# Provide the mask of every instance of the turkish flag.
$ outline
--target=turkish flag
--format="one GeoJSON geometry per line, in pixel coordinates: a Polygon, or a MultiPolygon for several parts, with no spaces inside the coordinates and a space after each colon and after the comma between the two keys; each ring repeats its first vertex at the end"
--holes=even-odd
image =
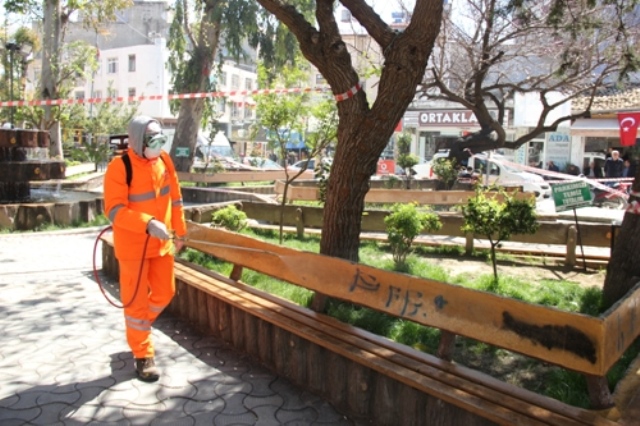
{"type": "Polygon", "coordinates": [[[618,118],[620,129],[620,136],[621,146],[634,146],[636,142],[637,136],[638,127],[640,123],[640,112],[632,112],[628,113],[618,113],[618,118]]]}

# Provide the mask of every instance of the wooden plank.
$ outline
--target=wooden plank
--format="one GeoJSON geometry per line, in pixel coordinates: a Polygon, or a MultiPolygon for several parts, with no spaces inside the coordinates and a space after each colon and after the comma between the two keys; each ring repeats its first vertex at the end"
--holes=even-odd
{"type": "Polygon", "coordinates": [[[264,317],[259,317],[264,321],[260,321],[258,325],[258,332],[257,336],[259,347],[259,355],[261,360],[269,365],[274,365],[274,358],[272,345],[273,339],[274,326],[270,322],[266,321],[264,317]]]}
{"type": "MultiPolygon", "coordinates": [[[[319,187],[289,185],[287,189],[287,194],[286,196],[288,201],[299,200],[309,200],[314,201],[319,199],[319,187]]],[[[279,180],[274,183],[274,192],[279,195],[284,195],[285,182],[279,180]]]]}
{"type": "MultiPolygon", "coordinates": [[[[575,226],[573,222],[560,222],[547,220],[543,217],[539,217],[539,229],[534,235],[515,234],[508,241],[517,242],[566,245],[568,237],[568,227],[575,226]]],[[[584,246],[610,247],[611,241],[611,226],[603,223],[580,223],[581,239],[584,246]]],[[[323,209],[315,207],[286,205],[283,222],[284,226],[297,226],[295,209],[301,208],[306,232],[310,232],[309,228],[322,228],[323,209]]],[[[258,203],[250,201],[242,201],[242,208],[250,218],[275,224],[280,224],[280,205],[258,203]]],[[[424,235],[443,235],[455,237],[464,237],[461,227],[463,223],[463,217],[459,214],[440,212],[438,214],[443,227],[437,231],[423,232],[424,235]]],[[[381,232],[386,234],[386,227],[384,223],[384,219],[390,211],[380,210],[368,210],[363,213],[361,228],[362,233],[373,232],[381,232]]]]}
{"type": "Polygon", "coordinates": [[[217,317],[218,308],[221,303],[219,299],[212,295],[209,295],[206,300],[207,312],[208,319],[207,323],[209,331],[215,336],[218,337],[220,336],[218,316],[217,317]]]}
{"type": "Polygon", "coordinates": [[[266,170],[262,171],[248,171],[226,172],[211,174],[178,172],[178,177],[180,181],[186,182],[209,183],[249,182],[282,180],[281,179],[286,179],[284,171],[271,171],[266,170]]]}
{"type": "MultiPolygon", "coordinates": [[[[585,422],[552,412],[545,408],[533,405],[524,398],[520,402],[517,398],[518,389],[504,383],[507,393],[497,393],[481,385],[459,377],[396,353],[348,333],[341,333],[333,327],[325,325],[320,320],[336,322],[349,329],[363,331],[307,310],[305,315],[296,314],[296,308],[283,309],[283,305],[291,305],[285,301],[275,302],[254,295],[247,291],[241,292],[224,290],[231,285],[217,281],[213,284],[207,284],[205,280],[189,280],[204,291],[212,292],[236,306],[249,310],[266,321],[271,321],[276,325],[302,335],[319,345],[327,348],[332,355],[343,356],[358,362],[364,362],[378,371],[413,387],[418,387],[431,394],[459,406],[465,405],[476,398],[514,410],[533,419],[544,418],[551,424],[570,424],[609,425],[613,424],[585,411],[556,402],[556,408],[565,408],[572,413],[589,419],[585,422]],[[452,386],[458,390],[452,393],[445,392],[452,386]],[[295,320],[283,320],[282,315],[295,318],[295,320]],[[417,375],[424,375],[424,379],[418,380],[417,375]],[[392,366],[385,364],[391,361],[395,364],[392,366]],[[457,400],[462,397],[463,403],[457,400]]],[[[536,420],[531,423],[525,422],[518,416],[518,423],[512,423],[516,420],[510,415],[509,420],[505,423],[502,410],[494,410],[491,416],[495,419],[501,419],[500,424],[538,424],[536,420]]],[[[198,276],[198,272],[179,264],[182,273],[198,276]]],[[[339,385],[328,378],[327,388],[336,391],[332,386],[339,385]]],[[[336,363],[324,361],[332,366],[328,374],[333,373],[336,363]]],[[[523,394],[536,395],[522,390],[523,394]]],[[[554,401],[540,396],[542,400],[554,401]]],[[[436,359],[436,362],[451,365],[436,359]]],[[[344,383],[343,374],[339,382],[344,383]]],[[[480,376],[488,378],[488,376],[476,373],[480,376]]]]}
{"type": "Polygon", "coordinates": [[[604,351],[604,357],[605,367],[607,371],[617,361],[640,334],[640,283],[637,283],[622,300],[617,303],[604,314],[604,334],[605,338],[604,351]]]}
{"type": "Polygon", "coordinates": [[[245,348],[245,337],[247,336],[244,332],[244,321],[246,314],[243,310],[233,309],[230,313],[231,325],[230,323],[231,331],[231,337],[232,345],[237,348],[245,348]]]}
{"type": "Polygon", "coordinates": [[[194,288],[190,286],[186,287],[187,302],[187,306],[186,317],[190,323],[197,323],[198,318],[197,301],[199,292],[194,288]]]}
{"type": "Polygon", "coordinates": [[[602,356],[604,339],[601,319],[531,304],[433,280],[428,280],[378,269],[326,256],[285,248],[219,229],[213,229],[189,222],[189,238],[187,245],[225,260],[321,293],[406,319],[495,345],[577,371],[594,375],[605,375],[602,356]]]}
{"type": "Polygon", "coordinates": [[[322,346],[314,344],[308,345],[306,361],[307,379],[307,387],[309,391],[320,395],[324,395],[332,390],[327,388],[327,376],[325,370],[327,367],[326,363],[327,355],[327,350],[322,346]]]}
{"type": "Polygon", "coordinates": [[[259,357],[258,329],[258,325],[260,320],[253,315],[246,315],[244,319],[244,333],[245,337],[243,350],[247,354],[253,357],[259,357]]]}
{"type": "MultiPolygon", "coordinates": [[[[476,192],[470,191],[431,191],[399,189],[370,189],[365,197],[365,202],[370,203],[404,203],[415,202],[422,205],[453,205],[466,203],[469,198],[474,196],[476,192]]],[[[319,199],[319,189],[316,187],[306,186],[290,185],[287,191],[287,199],[291,200],[314,201],[319,199]]],[[[284,183],[280,181],[276,181],[274,188],[276,194],[282,195],[284,190],[284,183]]],[[[515,198],[522,199],[535,199],[534,195],[530,193],[518,193],[515,198]]],[[[496,193],[496,198],[502,198],[504,197],[496,193]]]]}
{"type": "Polygon", "coordinates": [[[348,370],[346,375],[348,392],[347,393],[347,403],[349,407],[349,411],[364,417],[371,413],[371,398],[374,393],[372,378],[372,371],[365,365],[357,364],[351,366],[348,370]]]}
{"type": "Polygon", "coordinates": [[[208,331],[208,325],[209,323],[208,318],[208,314],[207,299],[209,298],[208,294],[198,291],[196,297],[196,301],[197,305],[195,309],[196,313],[196,320],[197,324],[200,324],[201,332],[204,327],[204,331],[208,331]]]}

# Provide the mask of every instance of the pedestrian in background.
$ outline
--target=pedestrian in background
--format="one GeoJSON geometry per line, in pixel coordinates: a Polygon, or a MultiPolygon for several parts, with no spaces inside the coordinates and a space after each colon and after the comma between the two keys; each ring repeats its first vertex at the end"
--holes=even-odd
{"type": "Polygon", "coordinates": [[[622,177],[623,170],[624,166],[624,162],[620,157],[619,153],[616,149],[611,152],[611,158],[608,158],[605,162],[604,170],[606,178],[617,178],[622,177]]]}
{"type": "Polygon", "coordinates": [[[602,178],[603,177],[603,173],[601,168],[596,166],[596,163],[593,161],[591,161],[588,166],[584,169],[583,173],[586,177],[594,179],[602,178]]]}
{"type": "Polygon", "coordinates": [[[183,237],[186,233],[182,197],[174,165],[169,155],[161,149],[167,140],[158,121],[148,116],[138,116],[131,121],[128,128],[128,150],[123,156],[114,158],[108,166],[104,179],[105,211],[112,224],[115,254],[119,262],[121,298],[124,309],[127,341],[135,359],[135,371],[140,380],[150,382],[158,380],[159,373],[155,363],[155,351],[151,336],[151,325],[175,295],[174,268],[174,253],[181,249],[183,243],[177,239],[171,240],[172,236],[183,237]]]}

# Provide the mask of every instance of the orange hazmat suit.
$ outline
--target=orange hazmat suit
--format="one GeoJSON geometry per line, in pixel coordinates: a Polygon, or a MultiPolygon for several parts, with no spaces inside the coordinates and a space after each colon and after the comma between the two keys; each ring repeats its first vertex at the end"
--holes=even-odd
{"type": "Polygon", "coordinates": [[[104,179],[105,212],[112,224],[115,254],[119,262],[121,297],[124,308],[127,341],[136,359],[154,357],[154,348],[151,338],[151,327],[154,321],[175,295],[173,242],[152,237],[147,233],[147,224],[153,219],[160,221],[178,238],[186,235],[182,198],[177,176],[172,160],[166,152],[162,152],[159,157],[150,159],[145,156],[145,135],[151,126],[159,128],[159,123],[151,117],[140,116],[133,119],[128,128],[128,155],[131,165],[131,184],[127,185],[127,174],[125,164],[121,157],[114,158],[107,168],[104,179]]]}

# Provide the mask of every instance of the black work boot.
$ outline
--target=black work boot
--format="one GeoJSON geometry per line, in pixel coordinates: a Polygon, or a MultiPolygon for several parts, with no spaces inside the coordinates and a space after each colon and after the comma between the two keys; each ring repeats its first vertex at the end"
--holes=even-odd
{"type": "Polygon", "coordinates": [[[159,373],[157,368],[153,357],[149,357],[145,358],[135,358],[135,367],[137,376],[141,381],[148,382],[156,382],[159,378],[159,373]]]}

